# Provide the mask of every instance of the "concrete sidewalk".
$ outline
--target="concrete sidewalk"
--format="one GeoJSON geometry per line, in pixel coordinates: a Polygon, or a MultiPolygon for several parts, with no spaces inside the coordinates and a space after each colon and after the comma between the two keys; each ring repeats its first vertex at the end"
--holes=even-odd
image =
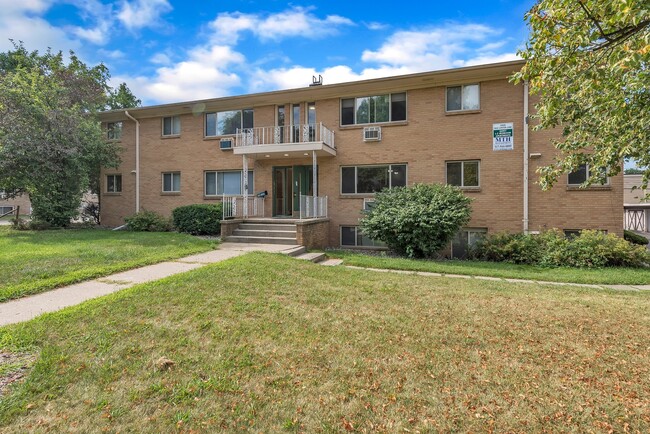
{"type": "Polygon", "coordinates": [[[76,305],[84,301],[106,295],[142,283],[158,280],[176,274],[188,271],[248,253],[252,251],[277,252],[289,251],[299,246],[260,244],[221,243],[219,249],[174,260],[134,269],[89,281],[67,286],[0,304],[0,326],[22,322],[32,319],[44,313],[57,311],[66,307],[76,305]]]}

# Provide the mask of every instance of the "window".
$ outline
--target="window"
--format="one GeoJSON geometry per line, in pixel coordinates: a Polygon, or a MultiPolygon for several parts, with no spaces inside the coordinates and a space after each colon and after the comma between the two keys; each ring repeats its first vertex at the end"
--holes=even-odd
{"type": "MultiPolygon", "coordinates": [[[[568,178],[568,185],[580,185],[587,181],[591,176],[595,175],[592,170],[588,164],[582,164],[576,171],[569,173],[568,178]]],[[[609,183],[609,179],[607,177],[605,168],[601,168],[599,173],[598,180],[600,185],[606,185],[609,183]]]]}
{"type": "Polygon", "coordinates": [[[118,174],[114,174],[112,175],[107,175],[106,186],[106,193],[120,193],[122,190],[122,176],[118,174]]]}
{"type": "Polygon", "coordinates": [[[214,136],[231,135],[236,134],[237,129],[253,128],[253,113],[253,109],[243,109],[245,110],[240,110],[206,113],[206,120],[205,133],[206,137],[214,136]]]}
{"type": "MultiPolygon", "coordinates": [[[[205,196],[230,195],[242,195],[244,191],[244,187],[241,170],[235,171],[213,171],[205,172],[205,196]]],[[[252,193],[254,185],[253,171],[249,171],[247,180],[249,193],[252,193]]]]}
{"type": "Polygon", "coordinates": [[[406,93],[399,93],[395,94],[391,94],[343,99],[341,101],[341,125],[367,124],[387,122],[402,121],[406,120],[406,93]]]}
{"type": "Polygon", "coordinates": [[[107,123],[107,138],[110,140],[120,140],[121,138],[123,125],[121,121],[117,122],[107,123]]]}
{"type": "Polygon", "coordinates": [[[479,177],[480,179],[480,161],[476,160],[471,161],[464,161],[446,162],[446,170],[447,184],[462,187],[480,187],[479,177]]]}
{"type": "Polygon", "coordinates": [[[163,185],[162,192],[180,192],[180,188],[181,176],[180,172],[169,172],[162,174],[162,181],[163,185]]]}
{"type": "Polygon", "coordinates": [[[452,258],[459,259],[467,259],[470,248],[479,240],[485,236],[487,229],[481,228],[462,228],[452,240],[451,253],[452,258]]]}
{"type": "Polygon", "coordinates": [[[162,124],[162,136],[173,136],[180,135],[181,129],[180,116],[171,116],[169,117],[163,117],[162,124]]]}
{"type": "Polygon", "coordinates": [[[14,211],[14,207],[12,206],[0,206],[0,216],[10,213],[14,211]]]}
{"type": "Polygon", "coordinates": [[[451,111],[474,110],[480,109],[480,88],[478,84],[473,84],[469,85],[447,87],[446,92],[446,111],[451,112],[451,111]]]}
{"type": "Polygon", "coordinates": [[[380,191],[385,188],[390,188],[406,186],[406,175],[407,165],[403,164],[393,164],[393,165],[359,166],[341,167],[341,194],[371,194],[380,191]]]}
{"type": "Polygon", "coordinates": [[[355,226],[341,226],[340,231],[340,242],[341,246],[360,247],[386,247],[385,243],[378,241],[373,240],[365,236],[362,232],[359,227],[355,226]]]}

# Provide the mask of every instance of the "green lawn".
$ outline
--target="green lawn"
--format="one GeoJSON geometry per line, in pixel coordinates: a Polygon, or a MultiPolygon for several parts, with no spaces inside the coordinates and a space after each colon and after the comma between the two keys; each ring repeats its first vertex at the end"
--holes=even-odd
{"type": "Polygon", "coordinates": [[[2,226],[0,232],[0,302],[40,292],[60,286],[93,278],[136,267],[163,261],[213,249],[216,243],[177,233],[145,233],[91,229],[86,230],[19,231],[2,226]]]}
{"type": "Polygon", "coordinates": [[[650,294],[381,273],[317,265],[277,255],[255,253],[133,288],[22,324],[0,328],[0,352],[11,352],[24,359],[37,357],[25,381],[14,384],[0,401],[0,431],[4,433],[43,432],[367,432],[601,432],[650,432],[650,294]],[[170,369],[162,369],[157,362],[164,357],[174,363],[170,369]]]}
{"type": "Polygon", "coordinates": [[[644,285],[650,284],[650,268],[612,268],[590,269],[562,268],[548,268],[526,265],[503,263],[474,261],[446,260],[437,261],[431,260],[420,260],[370,255],[347,251],[327,251],[329,257],[344,259],[344,265],[350,265],[363,267],[415,271],[508,278],[561,282],[592,284],[611,284],[644,285]]]}

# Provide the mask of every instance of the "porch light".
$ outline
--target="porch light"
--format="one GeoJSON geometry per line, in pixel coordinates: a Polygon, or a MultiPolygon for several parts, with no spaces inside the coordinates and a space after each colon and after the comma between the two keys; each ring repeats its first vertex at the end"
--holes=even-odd
{"type": "Polygon", "coordinates": [[[286,153],[285,152],[284,156],[287,157],[290,155],[286,153]]]}
{"type": "Polygon", "coordinates": [[[266,153],[265,157],[268,158],[271,156],[267,154],[266,153]]]}
{"type": "Polygon", "coordinates": [[[302,155],[306,156],[309,156],[309,153],[305,153],[302,155]]]}

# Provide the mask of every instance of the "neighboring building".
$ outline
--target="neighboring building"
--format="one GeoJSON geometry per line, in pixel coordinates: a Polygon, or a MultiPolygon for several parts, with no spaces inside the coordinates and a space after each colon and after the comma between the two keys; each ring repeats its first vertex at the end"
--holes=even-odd
{"type": "MultiPolygon", "coordinates": [[[[270,195],[263,201],[249,201],[248,214],[275,217],[317,216],[326,213],[328,218],[297,238],[305,244],[322,246],[371,247],[376,244],[356,231],[361,210],[371,205],[373,193],[381,188],[422,183],[448,183],[458,185],[473,199],[472,221],[455,240],[454,256],[462,256],[466,246],[485,232],[596,229],[622,234],[623,176],[612,177],[605,185],[581,190],[588,168],[562,178],[552,190],[544,192],[535,184],[537,167],[552,163],[556,152],[549,140],[560,133],[552,131],[533,132],[525,121],[527,110],[533,110],[534,98],[529,100],[523,85],[513,85],[507,78],[524,64],[518,61],[330,85],[313,85],[305,88],[106,112],[102,114],[109,139],[120,141],[123,150],[121,167],[102,171],[102,223],[114,226],[123,224],[125,217],[142,208],[169,215],[174,207],[192,203],[209,203],[244,195],[247,183],[249,196],[266,190],[270,195]],[[321,201],[300,199],[300,194],[311,196],[314,190],[321,201]],[[528,164],[528,182],[524,176],[524,164],[528,164]]],[[[243,206],[243,200],[237,200],[237,215],[243,206]]]]}
{"type": "Polygon", "coordinates": [[[4,193],[5,192],[0,191],[0,216],[4,215],[9,212],[15,212],[16,207],[21,207],[19,211],[21,215],[27,215],[31,213],[31,203],[28,195],[22,195],[12,199],[8,199],[4,193]]]}
{"type": "Polygon", "coordinates": [[[624,175],[624,201],[625,229],[629,229],[642,232],[650,232],[650,200],[648,194],[650,194],[650,190],[635,188],[642,184],[642,175],[624,175]]]}

